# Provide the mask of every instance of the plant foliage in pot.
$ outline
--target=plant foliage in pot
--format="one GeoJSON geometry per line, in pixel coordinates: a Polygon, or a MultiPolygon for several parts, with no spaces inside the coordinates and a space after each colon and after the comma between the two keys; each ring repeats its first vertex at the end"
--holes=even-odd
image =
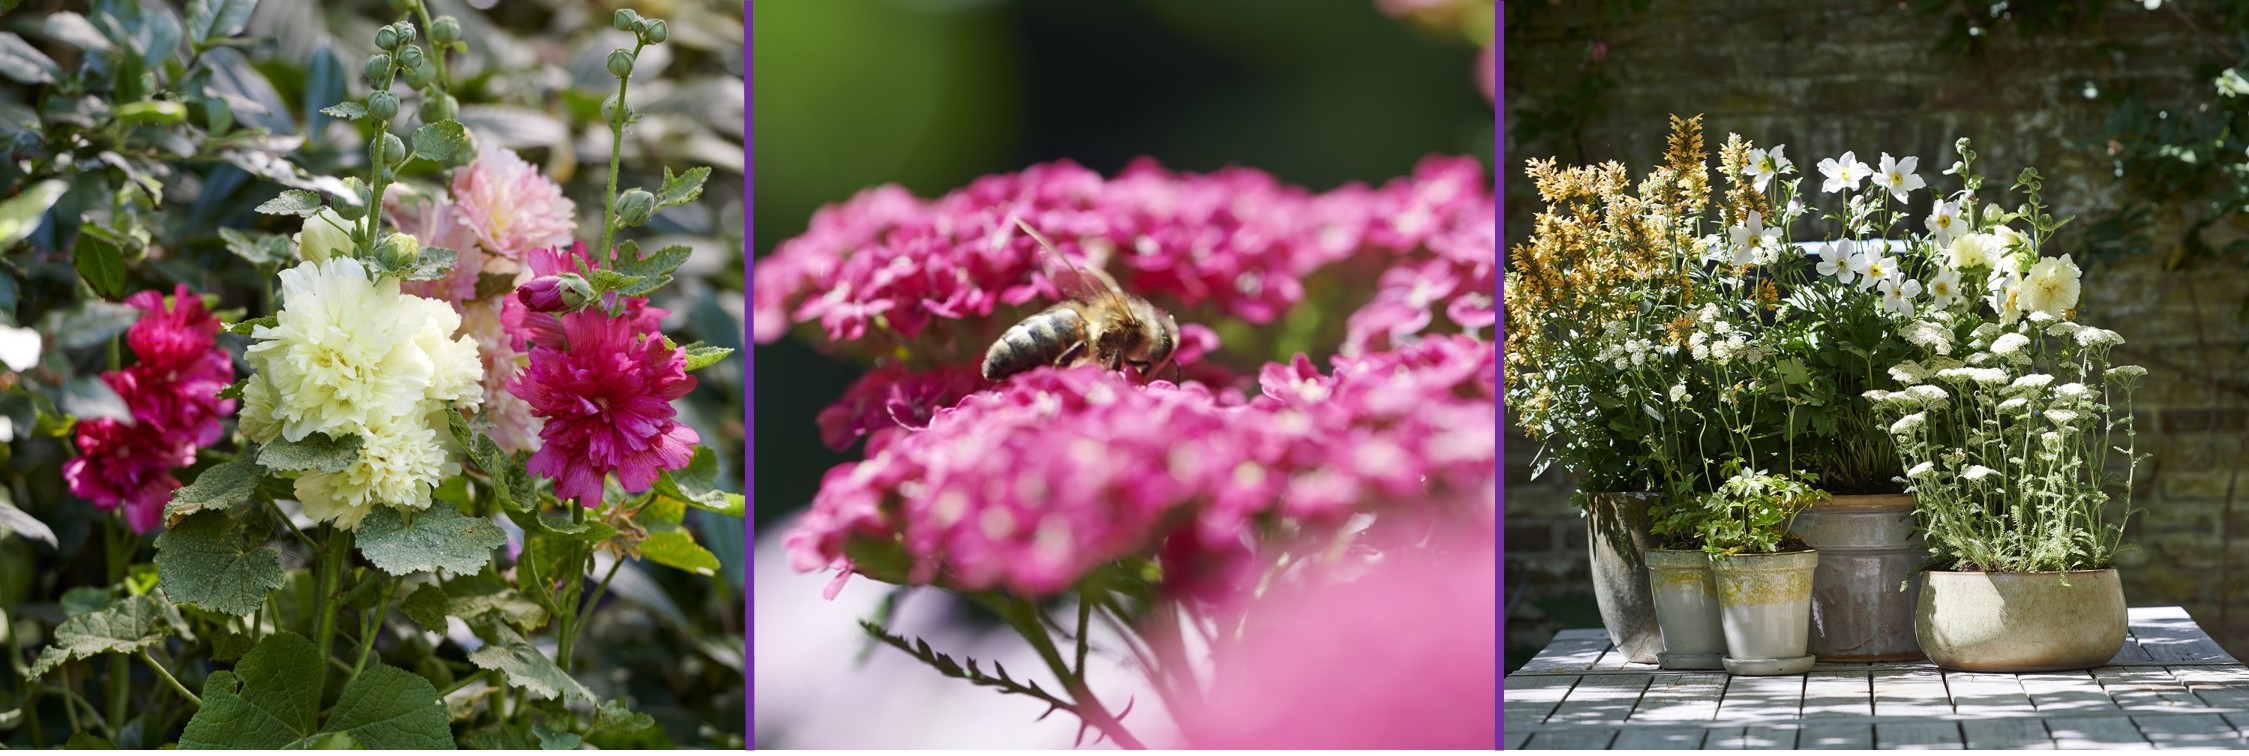
{"type": "Polygon", "coordinates": [[[2060,223],[2044,211],[2037,173],[2026,169],[2013,187],[2027,198],[2016,212],[1989,205],[1978,218],[1973,202],[1980,181],[1969,170],[1975,156],[1962,141],[1962,215],[1984,247],[1937,261],[1952,275],[1988,280],[1989,300],[1924,313],[1907,331],[1922,354],[1888,368],[1903,389],[1869,392],[1868,398],[1884,413],[1937,568],[1925,573],[1914,621],[1918,642],[1931,660],[1948,669],[1990,672],[2058,671],[2090,668],[2110,661],[2126,639],[2126,605],[2114,563],[2132,507],[2133,474],[2144,457],[2137,454],[2130,399],[2144,368],[2109,365],[2110,351],[2124,340],[2115,332],[2074,322],[2081,274],[2068,257],[2046,258],[2039,251],[2060,223]],[[2124,493],[2122,517],[2109,518],[2110,488],[2124,493]],[[2122,452],[2123,471],[2110,470],[2111,450],[2122,452]]]}
{"type": "Polygon", "coordinates": [[[1716,489],[1669,513],[1657,529],[1671,534],[1693,529],[1710,561],[1725,649],[1723,668],[1735,675],[1783,675],[1807,672],[1816,658],[1807,652],[1813,577],[1821,556],[1789,533],[1796,514],[1827,496],[1804,481],[1808,476],[1796,473],[1753,470],[1735,463],[1727,466],[1731,474],[1716,489]]]}

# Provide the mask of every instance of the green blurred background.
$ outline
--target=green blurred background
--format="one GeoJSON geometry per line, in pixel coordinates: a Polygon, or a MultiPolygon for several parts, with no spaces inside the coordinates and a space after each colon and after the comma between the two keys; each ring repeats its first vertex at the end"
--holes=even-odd
{"type": "MultiPolygon", "coordinates": [[[[1477,155],[1491,168],[1494,114],[1471,77],[1477,50],[1457,37],[1423,32],[1381,14],[1369,0],[768,0],[755,4],[752,55],[755,175],[753,241],[759,258],[804,230],[815,210],[872,186],[893,182],[931,198],[983,176],[1065,158],[1110,176],[1136,156],[1151,155],[1171,168],[1201,172],[1236,164],[1264,170],[1287,182],[1320,192],[1354,180],[1373,184],[1409,174],[1417,160],[1431,153],[1477,155]]],[[[820,355],[798,340],[756,347],[754,517],[761,530],[808,504],[826,470],[859,454],[831,452],[820,442],[814,416],[843,392],[863,367],[820,355]]]]}

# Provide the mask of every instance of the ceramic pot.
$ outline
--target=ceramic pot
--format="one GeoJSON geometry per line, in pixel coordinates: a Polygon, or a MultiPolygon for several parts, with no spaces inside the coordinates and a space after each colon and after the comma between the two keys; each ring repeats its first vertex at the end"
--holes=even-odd
{"type": "Polygon", "coordinates": [[[1598,609],[1613,644],[1632,662],[1655,663],[1664,647],[1650,593],[1650,580],[1643,555],[1651,548],[1648,509],[1657,496],[1649,492],[1587,493],[1585,497],[1592,579],[1598,609]]]}
{"type": "Polygon", "coordinates": [[[1824,661],[1864,663],[1915,660],[1923,657],[1913,627],[1920,582],[1916,577],[1927,559],[1927,547],[1914,518],[1915,500],[1910,494],[1837,496],[1797,514],[1792,532],[1821,554],[1813,582],[1809,652],[1824,661]]]}
{"type": "Polygon", "coordinates": [[[1726,648],[1725,670],[1736,675],[1772,675],[1804,673],[1816,660],[1807,652],[1813,575],[1821,560],[1818,552],[1812,550],[1771,554],[1743,554],[1712,558],[1726,648]]]}
{"type": "Polygon", "coordinates": [[[1650,577],[1652,599],[1664,648],[1657,661],[1664,669],[1721,669],[1726,646],[1711,558],[1701,550],[1650,550],[1644,554],[1650,577]]]}
{"type": "Polygon", "coordinates": [[[2030,573],[1926,571],[1914,622],[1920,647],[1938,666],[1962,671],[2011,673],[2080,670],[2107,664],[2121,648],[2126,638],[2127,608],[2116,569],[2030,573]]]}

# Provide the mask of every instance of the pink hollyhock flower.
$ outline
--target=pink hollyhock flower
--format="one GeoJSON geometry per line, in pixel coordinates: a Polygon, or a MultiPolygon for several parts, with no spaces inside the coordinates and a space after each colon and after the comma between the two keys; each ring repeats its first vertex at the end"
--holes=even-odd
{"type": "MultiPolygon", "coordinates": [[[[507,297],[502,314],[506,330],[513,337],[517,350],[523,351],[538,343],[558,343],[563,336],[559,311],[541,311],[528,307],[522,297],[523,287],[519,287],[517,296],[507,297]]],[[[559,247],[534,250],[523,261],[533,277],[524,287],[530,287],[539,280],[567,273],[585,274],[602,266],[583,242],[575,242],[566,251],[559,247]]],[[[612,291],[604,296],[604,306],[618,308],[634,328],[646,333],[657,333],[667,310],[648,306],[646,297],[623,297],[612,291]]]]}
{"type": "Polygon", "coordinates": [[[544,423],[539,435],[543,446],[529,459],[529,471],[554,480],[556,496],[595,509],[602,503],[604,478],[613,473],[628,492],[646,491],[663,471],[685,467],[699,438],[693,430],[677,422],[671,402],[692,390],[697,380],[685,372],[685,353],[668,346],[660,334],[645,330],[631,320],[588,309],[560,317],[561,340],[539,342],[532,348],[528,367],[508,387],[511,393],[524,400],[544,423]]]}
{"type": "Polygon", "coordinates": [[[514,275],[519,266],[510,259],[484,253],[476,232],[468,225],[461,208],[444,199],[434,199],[407,206],[394,202],[389,212],[398,231],[413,235],[423,247],[451,249],[457,253],[456,265],[446,277],[429,281],[406,281],[401,287],[406,293],[452,303],[459,310],[476,297],[479,280],[482,274],[514,275]]]}
{"type": "Polygon", "coordinates": [[[185,285],[176,286],[169,306],[162,292],[150,290],[133,294],[125,302],[144,313],[125,333],[125,341],[138,360],[134,365],[102,374],[101,379],[124,400],[132,420],[102,418],[83,421],[73,429],[79,455],[65,463],[64,474],[72,492],[106,511],[124,506],[128,523],[136,532],[146,532],[160,525],[163,509],[180,483],[170,474],[173,468],[194,464],[197,448],[215,442],[223,433],[222,420],[233,412],[236,403],[217,396],[234,380],[231,358],[215,344],[221,323],[185,285]]]}
{"type": "Polygon", "coordinates": [[[569,243],[576,229],[575,209],[558,185],[510,150],[488,144],[481,149],[477,158],[454,174],[450,190],[463,220],[490,254],[517,260],[532,250],[556,247],[569,243]]]}
{"type": "Polygon", "coordinates": [[[1188,747],[1203,749],[1489,749],[1495,747],[1497,697],[1495,540],[1486,528],[1470,538],[1445,538],[1438,547],[1393,551],[1365,574],[1348,574],[1358,565],[1333,565],[1258,598],[1239,637],[1213,650],[1213,683],[1203,705],[1177,714],[1188,747]]]}
{"type": "Polygon", "coordinates": [[[508,386],[528,363],[528,358],[507,331],[503,313],[513,297],[495,297],[470,303],[464,312],[462,332],[477,341],[479,355],[484,367],[482,386],[483,399],[477,411],[491,423],[489,436],[504,449],[510,451],[537,451],[540,447],[539,432],[543,424],[526,402],[509,391],[508,386]]]}

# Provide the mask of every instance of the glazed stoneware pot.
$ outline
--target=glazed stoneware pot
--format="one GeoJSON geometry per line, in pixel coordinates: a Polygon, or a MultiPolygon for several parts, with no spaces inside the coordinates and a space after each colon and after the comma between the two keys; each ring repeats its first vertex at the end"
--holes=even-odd
{"type": "Polygon", "coordinates": [[[1915,627],[1921,649],[1940,667],[1962,671],[2011,673],[2080,670],[2107,664],[2121,648],[2126,638],[2127,609],[2117,570],[2100,570],[2044,573],[1926,572],[1917,608],[1915,627]]]}
{"type": "Polygon", "coordinates": [[[1920,582],[1916,577],[1927,558],[1926,544],[1914,519],[1915,500],[1910,494],[1838,496],[1800,512],[1793,522],[1793,533],[1821,554],[1813,583],[1809,652],[1823,661],[1864,663],[1917,660],[1923,656],[1915,636],[1914,617],[1920,582]]]}
{"type": "Polygon", "coordinates": [[[1664,648],[1650,592],[1650,581],[1644,555],[1651,547],[1648,510],[1656,495],[1645,492],[1613,493],[1589,493],[1585,495],[1592,579],[1598,609],[1613,644],[1632,662],[1655,663],[1664,648]]]}
{"type": "Polygon", "coordinates": [[[1737,675],[1775,675],[1798,674],[1810,669],[1816,658],[1808,653],[1811,596],[1814,573],[1821,560],[1816,550],[1767,554],[1740,554],[1713,558],[1713,568],[1727,653],[1722,663],[1727,672],[1737,675]]]}
{"type": "Polygon", "coordinates": [[[1653,604],[1665,650],[1658,655],[1658,662],[1664,669],[1720,669],[1726,648],[1711,558],[1702,551],[1656,549],[1644,554],[1649,573],[1653,604]]]}

